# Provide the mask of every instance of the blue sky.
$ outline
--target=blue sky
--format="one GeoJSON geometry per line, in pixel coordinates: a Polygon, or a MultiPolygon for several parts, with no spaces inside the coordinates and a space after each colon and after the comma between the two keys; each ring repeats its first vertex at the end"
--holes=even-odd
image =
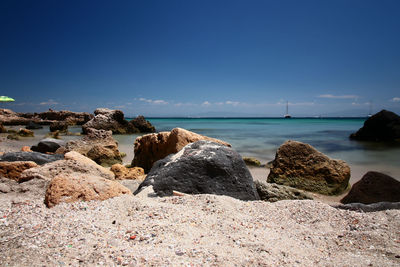
{"type": "Polygon", "coordinates": [[[92,112],[97,106],[121,109],[129,116],[140,114],[147,116],[283,116],[287,100],[290,104],[290,113],[295,116],[363,116],[369,112],[370,100],[374,112],[384,108],[400,113],[400,1],[337,0],[333,1],[243,1],[41,1],[28,1],[2,0],[0,4],[0,94],[16,98],[15,103],[1,103],[0,106],[23,112],[45,111],[49,108],[92,112]]]}

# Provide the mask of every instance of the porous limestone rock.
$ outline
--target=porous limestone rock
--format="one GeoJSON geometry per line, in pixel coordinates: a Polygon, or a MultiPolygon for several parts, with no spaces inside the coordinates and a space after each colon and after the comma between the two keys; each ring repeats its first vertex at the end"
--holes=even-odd
{"type": "Polygon", "coordinates": [[[255,158],[251,157],[243,157],[243,159],[246,164],[246,165],[251,166],[259,167],[261,166],[261,162],[255,158]]]}
{"type": "Polygon", "coordinates": [[[68,130],[68,126],[67,122],[61,121],[58,121],[51,123],[49,127],[51,133],[52,132],[58,131],[63,132],[67,132],[68,130]]]}
{"type": "Polygon", "coordinates": [[[272,164],[267,182],[280,184],[328,195],[339,194],[345,190],[349,186],[350,173],[350,169],[346,162],[339,160],[331,159],[314,148],[311,145],[295,141],[287,141],[279,147],[274,160],[272,164]]]}
{"type": "Polygon", "coordinates": [[[345,204],[352,203],[359,203],[368,204],[380,202],[400,202],[400,182],[392,177],[378,172],[370,171],[365,174],[359,181],[354,184],[349,192],[340,202],[345,204]]]}
{"type": "Polygon", "coordinates": [[[138,166],[143,168],[147,173],[156,161],[164,158],[170,154],[176,153],[188,144],[201,140],[206,140],[215,142],[230,147],[231,145],[223,141],[205,136],[180,128],[175,128],[170,132],[164,132],[149,134],[136,138],[134,145],[134,158],[132,162],[132,166],[138,166]]]}
{"type": "Polygon", "coordinates": [[[18,182],[22,182],[24,180],[20,178],[21,173],[26,170],[32,168],[39,166],[34,162],[30,161],[12,161],[14,162],[1,161],[0,164],[0,177],[5,177],[14,180],[18,182]]]}
{"type": "Polygon", "coordinates": [[[242,158],[238,153],[228,146],[205,140],[189,144],[177,153],[170,155],[163,159],[156,162],[144,181],[135,193],[139,193],[142,188],[149,186],[153,186],[154,191],[160,196],[171,196],[174,191],[190,194],[208,194],[225,195],[244,200],[258,200],[259,197],[253,182],[253,179],[242,158]]]}
{"type": "Polygon", "coordinates": [[[111,166],[110,171],[111,171],[115,174],[115,178],[118,180],[129,179],[134,179],[143,180],[145,176],[143,168],[138,167],[128,168],[120,164],[115,164],[111,166]]]}
{"type": "Polygon", "coordinates": [[[277,184],[258,181],[255,181],[256,188],[261,200],[270,202],[274,202],[282,200],[299,200],[312,199],[312,197],[301,191],[297,189],[287,186],[277,184]]]}

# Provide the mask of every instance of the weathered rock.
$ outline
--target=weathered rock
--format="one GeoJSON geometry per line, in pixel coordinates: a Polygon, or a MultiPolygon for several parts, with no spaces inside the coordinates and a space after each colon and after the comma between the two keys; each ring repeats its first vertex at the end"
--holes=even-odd
{"type": "Polygon", "coordinates": [[[267,182],[281,184],[305,190],[328,195],[339,194],[345,190],[349,186],[350,172],[350,168],[344,161],[331,159],[314,148],[307,144],[295,141],[287,141],[279,147],[272,165],[267,182]]]}
{"type": "Polygon", "coordinates": [[[36,151],[38,152],[45,153],[49,152],[52,153],[56,152],[57,149],[62,146],[65,146],[67,142],[66,141],[52,138],[46,138],[42,140],[35,146],[33,146],[31,147],[32,151],[36,151]]]}
{"type": "Polygon", "coordinates": [[[82,125],[87,122],[94,117],[92,116],[94,115],[84,112],[76,112],[61,110],[63,111],[55,111],[50,109],[49,111],[40,113],[39,114],[35,114],[35,117],[37,117],[42,120],[53,121],[61,121],[65,122],[69,125],[82,125]]]}
{"type": "Polygon", "coordinates": [[[246,165],[250,166],[254,166],[259,167],[261,166],[261,162],[255,158],[251,157],[243,157],[243,159],[246,164],[246,165]]]}
{"type": "Polygon", "coordinates": [[[28,129],[20,128],[18,132],[16,133],[20,136],[25,137],[34,137],[34,132],[28,129]]]}
{"type": "Polygon", "coordinates": [[[45,198],[45,205],[50,208],[62,202],[70,203],[77,201],[104,200],[125,194],[132,194],[130,190],[119,183],[115,181],[108,180],[100,177],[84,174],[73,173],[69,175],[63,174],[59,175],[52,179],[46,191],[45,198]]]}
{"type": "Polygon", "coordinates": [[[26,126],[25,128],[28,129],[32,130],[33,129],[41,129],[44,127],[42,126],[41,125],[36,123],[32,121],[29,121],[26,126]]]}
{"type": "Polygon", "coordinates": [[[400,140],[400,116],[390,111],[383,110],[378,113],[367,119],[364,123],[363,127],[358,130],[357,132],[350,135],[350,138],[355,140],[370,141],[389,141],[400,140]]]}
{"type": "Polygon", "coordinates": [[[272,202],[275,202],[281,200],[299,200],[312,199],[312,197],[301,191],[294,188],[288,186],[280,185],[273,183],[268,183],[259,181],[255,181],[255,184],[256,188],[261,200],[272,202]]]}
{"type": "Polygon", "coordinates": [[[119,183],[128,188],[131,192],[135,192],[136,191],[143,180],[129,179],[125,179],[123,180],[117,180],[119,183]]]}
{"type": "Polygon", "coordinates": [[[382,173],[370,171],[365,174],[360,180],[354,184],[349,192],[340,202],[345,204],[350,203],[358,203],[369,204],[379,202],[400,202],[400,182],[393,178],[389,176],[382,173]]]}
{"type": "Polygon", "coordinates": [[[155,127],[148,121],[143,117],[145,116],[138,116],[138,117],[130,121],[129,123],[133,125],[134,128],[138,129],[138,132],[143,133],[154,133],[155,131],[155,127]]]}
{"type": "Polygon", "coordinates": [[[68,130],[68,126],[67,122],[61,121],[56,121],[58,122],[54,122],[50,124],[49,128],[51,132],[59,131],[62,132],[67,132],[68,130]]]}
{"type": "Polygon", "coordinates": [[[0,157],[0,161],[7,161],[11,162],[16,161],[32,161],[39,165],[42,165],[51,162],[59,160],[64,158],[64,155],[50,155],[37,152],[8,152],[1,156],[0,157]]]}
{"type": "Polygon", "coordinates": [[[64,147],[60,147],[55,153],[65,153],[71,151],[76,151],[83,155],[88,157],[93,160],[97,163],[104,166],[110,166],[116,163],[121,163],[122,159],[120,153],[118,149],[118,143],[113,139],[111,131],[98,130],[89,128],[87,131],[88,134],[80,140],[73,140],[68,142],[64,147]]]}
{"type": "Polygon", "coordinates": [[[1,121],[0,123],[0,133],[6,133],[7,131],[3,125],[1,121]]]}
{"type": "Polygon", "coordinates": [[[156,162],[144,181],[135,193],[136,194],[144,187],[151,185],[159,196],[169,196],[173,194],[173,190],[189,194],[208,194],[225,195],[244,200],[258,200],[259,196],[254,185],[252,177],[241,157],[238,153],[231,148],[224,145],[208,141],[198,141],[185,147],[180,151],[156,162]]]}
{"type": "Polygon", "coordinates": [[[31,148],[28,146],[23,146],[21,149],[21,151],[26,152],[32,152],[31,148]]]}
{"type": "Polygon", "coordinates": [[[20,175],[24,170],[38,166],[35,162],[29,161],[12,161],[14,162],[1,161],[0,164],[0,176],[15,180],[15,181],[20,182],[23,180],[20,180],[20,175]]]}
{"type": "Polygon", "coordinates": [[[30,120],[30,119],[22,117],[13,111],[9,109],[0,109],[0,120],[3,124],[4,125],[26,125],[30,120]]]}
{"type": "Polygon", "coordinates": [[[136,138],[134,145],[134,158],[132,162],[132,166],[138,166],[143,168],[147,173],[156,161],[164,158],[170,154],[176,153],[188,144],[201,140],[207,140],[222,144],[229,147],[232,145],[223,141],[194,133],[181,128],[175,128],[170,132],[164,132],[149,134],[136,138]]]}
{"type": "Polygon", "coordinates": [[[115,178],[119,180],[128,179],[136,179],[143,180],[145,176],[143,168],[138,167],[128,168],[120,164],[115,164],[111,166],[110,171],[111,171],[115,174],[115,178]]]}
{"type": "Polygon", "coordinates": [[[379,202],[370,204],[355,203],[343,204],[335,206],[333,207],[340,209],[356,211],[367,212],[375,212],[384,210],[399,209],[400,209],[400,202],[379,202]]]}
{"type": "Polygon", "coordinates": [[[66,154],[64,160],[60,160],[53,162],[34,168],[29,169],[21,173],[20,178],[25,181],[33,179],[41,179],[49,181],[56,176],[61,175],[67,175],[77,173],[80,175],[88,174],[95,176],[101,177],[105,179],[114,180],[114,174],[107,169],[97,164],[93,161],[88,158],[81,155],[77,152],[72,151],[66,154]]]}

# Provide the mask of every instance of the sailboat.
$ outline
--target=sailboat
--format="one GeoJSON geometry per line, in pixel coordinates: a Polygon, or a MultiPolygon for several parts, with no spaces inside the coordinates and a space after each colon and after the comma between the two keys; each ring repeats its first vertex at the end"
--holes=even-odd
{"type": "Polygon", "coordinates": [[[287,100],[286,109],[286,115],[285,113],[284,118],[291,118],[291,116],[288,112],[288,102],[287,100]]]}
{"type": "Polygon", "coordinates": [[[371,117],[372,117],[372,101],[370,101],[369,104],[369,111],[368,118],[371,117]]]}

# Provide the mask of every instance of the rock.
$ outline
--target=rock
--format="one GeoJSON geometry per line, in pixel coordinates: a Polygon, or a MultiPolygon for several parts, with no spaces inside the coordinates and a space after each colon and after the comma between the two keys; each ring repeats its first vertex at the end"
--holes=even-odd
{"type": "Polygon", "coordinates": [[[29,121],[26,126],[25,128],[28,129],[32,130],[33,129],[41,129],[44,127],[32,121],[29,121]]]}
{"type": "Polygon", "coordinates": [[[110,131],[99,130],[88,128],[87,131],[87,135],[80,140],[76,140],[68,141],[64,147],[60,147],[55,153],[65,153],[70,151],[74,151],[78,152],[83,155],[88,157],[93,160],[97,163],[104,166],[110,166],[116,163],[121,163],[122,161],[121,155],[118,149],[118,144],[112,136],[112,132],[110,131]]]}
{"type": "Polygon", "coordinates": [[[14,140],[20,140],[20,137],[16,134],[15,133],[7,135],[7,139],[14,140]]]}
{"type": "Polygon", "coordinates": [[[11,162],[16,161],[32,161],[39,165],[41,165],[58,160],[62,159],[65,157],[62,155],[50,155],[37,152],[8,152],[1,156],[0,157],[0,162],[3,161],[7,161],[11,162]]]}
{"type": "Polygon", "coordinates": [[[138,167],[128,168],[120,164],[115,164],[111,166],[110,171],[111,171],[115,174],[115,178],[119,180],[128,179],[144,179],[144,172],[143,168],[138,167]]]}
{"type": "Polygon", "coordinates": [[[243,157],[243,159],[246,164],[246,165],[250,166],[254,166],[259,167],[261,166],[261,162],[255,158],[251,157],[243,157]]]}
{"type": "Polygon", "coordinates": [[[363,127],[358,130],[357,132],[350,135],[350,138],[355,140],[370,141],[389,141],[400,140],[400,116],[390,111],[382,110],[365,121],[363,127]]]}
{"type": "Polygon", "coordinates": [[[119,183],[115,181],[108,180],[103,178],[87,174],[81,174],[76,173],[68,175],[61,174],[52,179],[46,191],[45,198],[45,205],[50,208],[62,202],[70,203],[77,201],[104,200],[125,194],[132,194],[130,190],[119,183]]]}
{"type": "Polygon", "coordinates": [[[20,115],[9,109],[0,109],[0,120],[3,124],[4,125],[26,125],[30,120],[30,119],[22,117],[20,115]]]}
{"type": "Polygon", "coordinates": [[[400,209],[400,202],[378,202],[376,203],[368,204],[356,203],[352,203],[341,205],[333,206],[336,208],[340,209],[356,211],[367,212],[374,212],[378,211],[396,209],[400,209]]]}
{"type": "Polygon", "coordinates": [[[20,136],[25,137],[34,137],[34,132],[28,129],[20,128],[18,132],[16,133],[20,136]]]}
{"type": "Polygon", "coordinates": [[[201,140],[207,140],[222,144],[229,147],[232,145],[223,141],[194,133],[181,128],[175,128],[170,132],[164,132],[149,134],[136,138],[134,145],[134,158],[132,162],[132,166],[138,166],[143,168],[147,173],[156,161],[164,158],[170,154],[176,153],[188,144],[201,140]]]}
{"type": "Polygon", "coordinates": [[[62,132],[67,132],[68,130],[68,124],[66,122],[60,121],[56,121],[58,122],[54,122],[50,124],[49,128],[51,132],[59,131],[62,132]]]}
{"type": "Polygon", "coordinates": [[[39,166],[35,162],[29,161],[12,161],[14,162],[1,161],[0,164],[0,176],[8,178],[14,180],[18,182],[21,182],[20,177],[20,175],[24,170],[39,166]]]}
{"type": "Polygon", "coordinates": [[[138,116],[138,117],[130,121],[129,123],[133,125],[133,127],[138,129],[138,132],[143,133],[154,133],[155,131],[155,127],[148,121],[143,117],[145,116],[138,116]]]}
{"type": "Polygon", "coordinates": [[[151,185],[159,196],[171,196],[174,191],[190,194],[208,194],[225,195],[244,200],[258,200],[259,196],[254,185],[252,177],[241,157],[238,153],[231,148],[224,145],[209,141],[199,141],[188,145],[178,152],[156,162],[144,181],[139,187],[135,194],[139,192],[144,187],[151,185]]]}
{"type": "Polygon", "coordinates": [[[3,193],[8,193],[12,191],[12,189],[9,185],[2,183],[0,183],[0,192],[3,193]]]}
{"type": "Polygon", "coordinates": [[[287,141],[278,148],[267,181],[271,183],[275,183],[315,192],[327,195],[340,194],[349,186],[350,168],[344,161],[331,159],[314,148],[307,144],[295,141],[287,141]]]}
{"type": "Polygon", "coordinates": [[[20,179],[25,181],[33,179],[41,179],[49,181],[55,177],[59,175],[67,175],[77,173],[80,175],[84,175],[84,174],[101,177],[105,179],[114,180],[115,178],[113,173],[107,169],[97,164],[93,161],[86,157],[78,153],[73,151],[65,154],[65,159],[52,162],[39,167],[29,169],[25,171],[20,175],[20,179]]]}
{"type": "Polygon", "coordinates": [[[69,125],[83,125],[94,117],[90,114],[85,112],[78,112],[66,111],[64,110],[60,111],[48,110],[50,111],[39,113],[40,114],[35,114],[38,118],[42,120],[53,121],[61,121],[66,123],[69,125]]]}
{"type": "Polygon", "coordinates": [[[33,146],[31,147],[32,151],[35,151],[43,153],[48,153],[46,152],[54,153],[59,147],[64,146],[66,145],[66,141],[52,138],[46,138],[42,140],[35,146],[33,146]]]}
{"type": "Polygon", "coordinates": [[[272,202],[275,202],[281,200],[300,200],[311,199],[313,198],[301,191],[294,188],[282,185],[280,185],[273,183],[269,183],[257,181],[255,181],[255,184],[256,188],[261,200],[272,202]]]}
{"type": "Polygon", "coordinates": [[[340,202],[344,204],[351,203],[358,203],[369,204],[379,202],[400,202],[400,182],[393,178],[389,176],[382,173],[370,171],[365,174],[360,180],[354,184],[349,192],[340,202]]]}
{"type": "Polygon", "coordinates": [[[0,123],[0,133],[6,133],[7,131],[3,125],[1,121],[0,123]]]}
{"type": "Polygon", "coordinates": [[[131,192],[135,192],[138,188],[140,184],[143,180],[139,180],[133,179],[135,180],[130,179],[126,179],[124,180],[117,180],[119,183],[128,188],[131,192]]]}
{"type": "Polygon", "coordinates": [[[32,152],[31,148],[28,146],[23,146],[21,149],[21,151],[26,152],[32,152]]]}

